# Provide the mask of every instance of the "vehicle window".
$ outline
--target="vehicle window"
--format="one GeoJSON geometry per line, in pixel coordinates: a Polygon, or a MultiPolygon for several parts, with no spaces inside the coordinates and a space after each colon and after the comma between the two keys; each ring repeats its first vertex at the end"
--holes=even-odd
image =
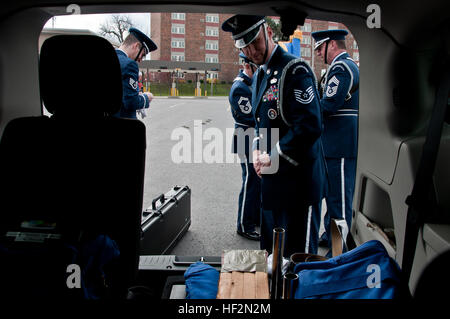
{"type": "MultiPolygon", "coordinates": [[[[151,206],[152,200],[175,185],[188,185],[192,190],[192,223],[189,234],[190,238],[185,244],[183,240],[175,248],[174,253],[182,255],[215,255],[223,249],[244,248],[258,249],[258,243],[240,240],[234,236],[239,193],[242,182],[242,174],[239,159],[231,151],[231,137],[235,128],[228,97],[232,84],[240,69],[239,51],[234,46],[230,34],[222,31],[221,25],[231,14],[169,12],[165,13],[132,13],[116,14],[55,16],[46,23],[39,39],[40,47],[46,38],[59,34],[95,34],[107,38],[115,48],[119,48],[126,36],[130,27],[135,27],[150,37],[158,46],[158,50],[151,52],[139,63],[138,90],[143,93],[152,93],[154,97],[145,117],[137,116],[147,126],[147,145],[144,208],[151,206]]],[[[303,58],[312,68],[318,81],[326,72],[328,67],[314,52],[314,40],[310,33],[321,30],[346,29],[345,25],[335,22],[306,19],[305,24],[297,29],[289,41],[281,41],[280,20],[278,16],[268,17],[268,22],[274,32],[274,38],[283,48],[298,45],[299,57],[303,58]]],[[[346,39],[346,49],[352,59],[359,65],[359,49],[351,32],[346,39]]],[[[106,95],[108,88],[102,87],[100,78],[95,80],[106,95]]],[[[70,75],[61,70],[61,80],[70,75]]],[[[43,115],[49,115],[44,106],[43,115]]]]}

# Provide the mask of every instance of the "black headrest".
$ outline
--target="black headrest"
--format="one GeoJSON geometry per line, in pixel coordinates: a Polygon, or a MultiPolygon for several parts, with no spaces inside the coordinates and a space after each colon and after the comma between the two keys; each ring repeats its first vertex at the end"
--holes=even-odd
{"type": "Polygon", "coordinates": [[[86,116],[104,114],[113,114],[119,111],[122,103],[122,86],[120,65],[114,47],[105,39],[97,36],[87,35],[57,35],[46,40],[41,47],[39,70],[41,98],[48,111],[53,114],[64,114],[76,116],[82,114],[86,116]]]}

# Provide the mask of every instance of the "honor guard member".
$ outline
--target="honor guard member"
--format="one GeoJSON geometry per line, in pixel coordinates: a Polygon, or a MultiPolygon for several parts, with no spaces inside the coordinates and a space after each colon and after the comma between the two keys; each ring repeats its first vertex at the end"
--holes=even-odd
{"type": "Polygon", "coordinates": [[[121,45],[116,51],[121,68],[122,75],[123,97],[122,106],[119,112],[114,115],[117,117],[137,119],[136,114],[137,111],[141,113],[142,117],[145,117],[145,109],[148,108],[153,97],[152,93],[143,93],[139,91],[139,71],[138,64],[148,53],[157,49],[156,44],[147,36],[136,28],[129,28],[129,34],[121,45]]]}
{"type": "Polygon", "coordinates": [[[352,205],[355,183],[357,148],[357,135],[359,95],[359,70],[357,64],[351,59],[346,51],[345,36],[349,33],[345,30],[325,30],[311,33],[315,43],[316,54],[323,59],[324,63],[330,65],[323,82],[321,102],[323,114],[324,131],[322,138],[329,176],[330,188],[326,198],[327,210],[324,220],[325,232],[322,236],[321,243],[326,242],[331,248],[330,218],[345,220],[348,228],[347,233],[351,226],[352,218],[352,205]]]}
{"type": "Polygon", "coordinates": [[[260,180],[255,171],[253,165],[253,161],[250,160],[251,152],[251,141],[253,140],[255,123],[252,112],[252,107],[251,102],[252,94],[251,87],[253,74],[257,67],[242,53],[238,55],[243,61],[243,70],[241,69],[238,75],[234,80],[230,91],[229,98],[232,115],[235,121],[235,130],[234,134],[232,152],[237,153],[241,161],[242,175],[242,185],[238,201],[237,233],[245,238],[253,240],[259,240],[260,236],[256,229],[260,224],[261,197],[260,180]]]}
{"type": "Polygon", "coordinates": [[[303,252],[316,253],[320,220],[320,213],[312,208],[320,203],[326,192],[326,167],[321,142],[322,123],[319,100],[314,73],[304,61],[286,52],[273,41],[271,28],[267,25],[264,16],[236,15],[223,22],[222,29],[231,33],[236,46],[250,59],[261,67],[254,73],[252,88],[252,112],[256,122],[256,136],[253,143],[253,157],[255,170],[261,178],[262,200],[261,231],[261,249],[272,252],[274,227],[282,227],[286,230],[284,256],[288,257],[295,252],[303,252]]]}

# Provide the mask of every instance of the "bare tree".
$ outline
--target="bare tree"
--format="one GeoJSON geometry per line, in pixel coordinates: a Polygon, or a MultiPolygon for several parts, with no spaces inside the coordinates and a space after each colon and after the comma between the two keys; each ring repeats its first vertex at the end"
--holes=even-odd
{"type": "Polygon", "coordinates": [[[100,25],[99,33],[103,36],[112,40],[121,43],[124,41],[124,34],[129,28],[134,26],[134,23],[128,15],[113,15],[106,21],[100,25]]]}

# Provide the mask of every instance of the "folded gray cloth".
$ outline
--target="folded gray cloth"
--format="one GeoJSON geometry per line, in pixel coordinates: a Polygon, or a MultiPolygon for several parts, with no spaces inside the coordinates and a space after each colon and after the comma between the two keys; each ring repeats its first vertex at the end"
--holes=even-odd
{"type": "Polygon", "coordinates": [[[247,272],[266,272],[267,268],[266,257],[267,259],[267,252],[264,250],[224,250],[222,264],[221,272],[230,272],[234,271],[247,272]]]}

